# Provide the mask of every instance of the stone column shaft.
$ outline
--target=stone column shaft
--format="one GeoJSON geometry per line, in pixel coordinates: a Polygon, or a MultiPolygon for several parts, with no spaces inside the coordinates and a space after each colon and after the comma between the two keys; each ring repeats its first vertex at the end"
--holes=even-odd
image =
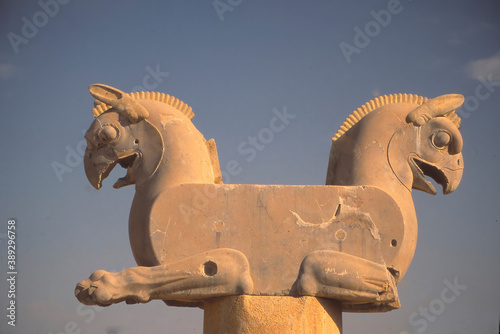
{"type": "Polygon", "coordinates": [[[342,334],[342,311],[341,303],[330,299],[309,297],[273,296],[257,296],[241,295],[217,298],[204,303],[204,334],[254,334],[258,333],[279,334],[291,333],[310,334],[342,334]]]}

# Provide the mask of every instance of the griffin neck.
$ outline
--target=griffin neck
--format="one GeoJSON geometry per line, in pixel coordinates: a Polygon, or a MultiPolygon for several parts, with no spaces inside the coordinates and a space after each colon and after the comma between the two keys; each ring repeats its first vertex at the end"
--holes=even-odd
{"type": "Polygon", "coordinates": [[[404,276],[411,262],[415,249],[418,231],[415,210],[411,193],[412,185],[411,171],[406,156],[403,151],[398,157],[398,161],[389,161],[388,152],[391,140],[395,133],[407,124],[399,114],[403,115],[416,106],[410,105],[398,104],[399,113],[388,112],[387,108],[382,107],[379,111],[375,111],[366,116],[357,124],[342,136],[333,142],[331,151],[326,183],[328,185],[361,186],[373,186],[379,188],[389,194],[399,205],[404,221],[404,234],[399,251],[394,259],[386,265],[393,267],[400,272],[400,279],[404,276]],[[400,167],[403,175],[396,175],[391,165],[396,165],[400,167]]]}
{"type": "Polygon", "coordinates": [[[155,102],[145,101],[140,102],[150,111],[150,117],[148,119],[161,136],[163,150],[162,148],[160,161],[154,173],[142,182],[136,184],[136,192],[148,197],[153,198],[170,186],[192,183],[215,183],[215,175],[210,153],[205,139],[188,118],[172,107],[160,112],[151,112],[156,109],[152,106],[155,102]]]}
{"type": "Polygon", "coordinates": [[[215,183],[215,174],[212,165],[212,158],[206,141],[202,134],[198,131],[187,117],[173,108],[161,108],[162,112],[155,112],[155,102],[141,101],[150,113],[148,120],[155,129],[151,130],[161,134],[162,150],[156,150],[151,154],[161,154],[161,156],[155,156],[159,162],[153,174],[139,178],[144,182],[136,182],[136,191],[131,209],[129,221],[129,234],[132,250],[136,261],[139,265],[146,266],[158,265],[149,234],[149,224],[154,224],[153,220],[148,222],[150,211],[155,203],[155,199],[162,193],[168,192],[171,188],[182,184],[203,183],[215,183]]]}

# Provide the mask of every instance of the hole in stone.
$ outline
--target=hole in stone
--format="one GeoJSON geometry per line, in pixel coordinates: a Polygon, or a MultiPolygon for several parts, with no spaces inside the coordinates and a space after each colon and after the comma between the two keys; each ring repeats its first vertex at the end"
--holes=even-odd
{"type": "Polygon", "coordinates": [[[391,241],[391,245],[392,247],[396,247],[397,245],[397,240],[396,239],[392,239],[391,241]]]}
{"type": "Polygon", "coordinates": [[[222,232],[224,228],[224,222],[220,220],[216,221],[215,221],[213,225],[213,230],[216,232],[222,232]]]}
{"type": "Polygon", "coordinates": [[[217,274],[217,265],[216,263],[211,261],[208,261],[204,263],[204,268],[203,268],[205,275],[209,276],[213,276],[217,274]]]}
{"type": "Polygon", "coordinates": [[[137,140],[136,138],[134,141],[134,144],[138,144],[139,142],[138,138],[137,140]]]}

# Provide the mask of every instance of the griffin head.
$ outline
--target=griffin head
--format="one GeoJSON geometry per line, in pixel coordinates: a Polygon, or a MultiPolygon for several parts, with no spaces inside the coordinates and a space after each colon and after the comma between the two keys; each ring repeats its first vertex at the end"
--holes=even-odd
{"type": "Polygon", "coordinates": [[[426,175],[442,186],[444,194],[449,194],[456,189],[462,177],[464,167],[462,153],[463,141],[459,131],[460,121],[458,117],[453,111],[462,105],[464,97],[458,94],[449,94],[430,99],[409,113],[406,118],[407,126],[395,133],[389,146],[389,162],[395,173],[403,184],[410,185],[414,189],[420,190],[434,195],[437,193],[432,183],[426,179],[426,175]],[[402,152],[407,152],[407,163],[403,164],[409,167],[411,173],[405,172],[409,169],[397,165],[402,163],[398,159],[402,152]]]}
{"type": "Polygon", "coordinates": [[[127,169],[127,174],[116,182],[113,187],[118,188],[133,184],[139,185],[148,180],[155,172],[161,160],[163,149],[163,144],[161,136],[157,129],[147,120],[149,113],[139,102],[129,95],[117,89],[104,85],[96,84],[89,87],[90,94],[100,102],[100,112],[95,113],[96,118],[86,133],[87,147],[84,158],[84,164],[86,175],[89,181],[96,189],[100,189],[103,181],[117,164],[127,169]]]}

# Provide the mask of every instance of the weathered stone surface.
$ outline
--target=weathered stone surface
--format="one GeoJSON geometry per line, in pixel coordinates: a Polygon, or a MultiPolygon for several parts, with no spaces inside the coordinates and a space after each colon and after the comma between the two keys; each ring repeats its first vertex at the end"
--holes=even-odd
{"type": "Polygon", "coordinates": [[[276,296],[272,297],[260,296],[250,296],[242,295],[217,298],[206,302],[204,308],[204,334],[222,333],[233,334],[282,333],[325,334],[337,334],[342,332],[341,306],[339,302],[329,299],[309,297],[292,297],[276,296]]]}
{"type": "MultiPolygon", "coordinates": [[[[322,269],[342,273],[350,266],[356,266],[360,281],[356,288],[366,294],[364,300],[368,302],[378,302],[391,293],[384,258],[395,267],[391,260],[397,256],[398,247],[393,246],[395,240],[402,239],[404,224],[398,205],[386,194],[377,188],[361,187],[258,185],[183,185],[169,189],[152,203],[149,224],[141,224],[134,234],[138,241],[139,257],[149,252],[158,264],[165,264],[212,249],[227,248],[239,250],[247,256],[254,286],[251,295],[322,295],[310,283],[306,293],[298,280],[301,264],[309,254],[308,264],[313,257],[313,252],[327,250],[335,251],[337,269],[327,265],[322,269]],[[149,244],[139,242],[149,238],[153,241],[149,244]],[[368,285],[361,282],[366,279],[372,279],[368,285]],[[345,262],[345,266],[340,266],[340,261],[345,262]],[[380,211],[381,202],[385,209],[380,211]],[[372,262],[380,265],[371,267],[372,262]],[[183,242],[191,239],[195,242],[183,242]]],[[[344,274],[336,277],[336,293],[338,300],[351,301],[356,298],[358,305],[364,298],[352,291],[339,288],[352,286],[353,278],[344,274]]],[[[215,257],[210,260],[222,267],[220,261],[215,257]]]]}
{"type": "MultiPolygon", "coordinates": [[[[85,155],[85,171],[90,182],[97,190],[117,163],[127,169],[127,174],[115,183],[114,188],[135,184],[136,190],[129,221],[130,240],[135,259],[140,266],[117,273],[98,271],[77,285],[75,295],[82,303],[104,305],[125,301],[131,303],[160,299],[170,305],[201,306],[223,310],[231,316],[251,318],[256,314],[272,313],[272,303],[282,303],[299,315],[305,314],[301,302],[317,303],[323,299],[308,298],[296,299],[288,296],[310,296],[327,298],[337,301],[334,319],[341,311],[364,312],[385,311],[400,307],[396,286],[405,274],[412,260],[417,240],[417,220],[411,194],[412,188],[436,195],[436,190],[426,176],[433,178],[448,194],[457,188],[463,173],[462,142],[459,117],[453,111],[463,103],[463,96],[451,94],[428,100],[419,96],[402,94],[377,97],[351,114],[333,139],[325,186],[233,185],[222,184],[215,142],[204,138],[191,121],[193,114],[190,107],[172,96],[152,92],[127,94],[106,85],[91,85],[90,92],[97,100],[93,113],[97,117],[85,135],[88,145],[85,155]],[[242,310],[229,310],[232,303],[242,310]],[[246,294],[242,297],[213,298],[246,294]]],[[[315,305],[312,317],[318,319],[325,315],[315,305]]]]}

